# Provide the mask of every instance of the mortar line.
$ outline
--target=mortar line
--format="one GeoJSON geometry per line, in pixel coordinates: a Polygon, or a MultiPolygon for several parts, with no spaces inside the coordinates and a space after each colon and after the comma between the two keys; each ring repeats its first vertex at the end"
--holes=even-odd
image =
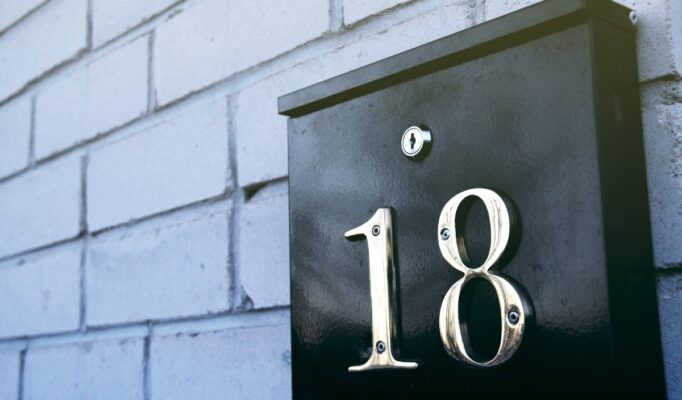
{"type": "Polygon", "coordinates": [[[156,94],[154,82],[154,50],[156,35],[155,29],[152,29],[149,35],[148,42],[148,50],[147,91],[147,114],[152,114],[156,106],[156,94]]]}
{"type": "Polygon", "coordinates": [[[233,311],[242,309],[242,297],[239,280],[240,280],[240,275],[238,271],[238,255],[239,233],[238,225],[241,215],[241,209],[244,197],[242,191],[239,187],[237,155],[236,114],[236,105],[235,94],[230,94],[227,100],[228,136],[228,155],[229,160],[228,165],[229,171],[228,175],[234,188],[234,192],[231,211],[228,215],[228,260],[227,265],[230,282],[228,286],[228,295],[230,303],[229,309],[233,311]]]}
{"type": "Polygon", "coordinates": [[[35,142],[36,120],[36,112],[37,96],[34,94],[30,99],[30,111],[29,134],[29,144],[28,165],[28,169],[32,168],[36,164],[35,155],[35,142]]]}
{"type": "Polygon", "coordinates": [[[472,9],[471,17],[473,18],[470,21],[472,27],[486,21],[486,0],[468,0],[470,1],[469,5],[472,9]]]}
{"type": "MultiPolygon", "coordinates": [[[[226,318],[255,317],[266,315],[272,315],[290,311],[290,306],[284,305],[249,311],[243,310],[234,312],[230,311],[183,317],[176,317],[157,319],[109,324],[90,327],[84,332],[77,330],[55,333],[38,334],[29,336],[11,337],[0,339],[0,344],[22,343],[27,342],[22,351],[31,347],[51,346],[55,344],[45,344],[45,342],[56,341],[60,343],[83,343],[102,340],[107,340],[112,337],[145,337],[149,335],[149,324],[153,325],[155,329],[180,324],[198,324],[215,322],[219,323],[226,318]],[[139,334],[129,333],[134,330],[145,328],[145,334],[139,334]]],[[[221,329],[231,330],[239,328],[239,326],[226,326],[221,329]]],[[[243,328],[248,328],[261,325],[252,325],[247,323],[243,328]]]]}
{"type": "Polygon", "coordinates": [[[86,299],[86,265],[89,241],[87,221],[87,171],[89,163],[89,153],[87,153],[81,158],[80,195],[80,228],[83,236],[81,249],[79,271],[79,289],[80,293],[79,302],[79,330],[84,333],[87,330],[86,315],[87,310],[86,299]]]}
{"type": "Polygon", "coordinates": [[[14,28],[43,8],[49,3],[49,0],[44,0],[43,2],[36,6],[14,21],[5,27],[0,31],[0,39],[14,28]]]}
{"type": "Polygon", "coordinates": [[[96,45],[93,44],[93,49],[98,50],[108,46],[125,40],[124,38],[131,35],[132,32],[139,31],[146,35],[145,29],[149,28],[154,31],[158,23],[160,24],[173,17],[174,14],[181,12],[179,9],[188,4],[192,7],[191,0],[178,0],[166,7],[157,11],[157,13],[140,21],[132,26],[128,27],[128,29],[113,36],[96,45]]]}
{"type": "Polygon", "coordinates": [[[80,256],[79,283],[80,294],[79,301],[79,310],[80,314],[79,321],[79,331],[83,333],[87,332],[87,323],[86,319],[87,307],[86,301],[87,297],[86,274],[86,268],[89,246],[89,236],[86,235],[83,239],[83,243],[80,256]]]}
{"type": "Polygon", "coordinates": [[[329,13],[330,17],[329,26],[329,32],[337,32],[343,30],[343,0],[329,0],[329,13]]]}
{"type": "Polygon", "coordinates": [[[254,197],[262,190],[269,187],[282,183],[286,183],[288,180],[288,175],[275,178],[265,181],[256,183],[243,187],[244,199],[245,202],[248,202],[254,197]]]}
{"type": "MultiPolygon", "coordinates": [[[[77,236],[63,239],[47,244],[20,251],[13,253],[0,256],[0,262],[39,253],[39,252],[78,242],[88,235],[88,239],[117,230],[132,229],[136,227],[155,220],[162,221],[167,217],[173,217],[178,216],[187,211],[195,209],[200,211],[203,209],[218,205],[223,202],[232,198],[235,193],[229,192],[214,197],[182,205],[172,209],[162,211],[132,220],[103,228],[96,232],[81,233],[77,236]]],[[[218,208],[210,215],[222,212],[224,211],[218,208]]],[[[201,217],[195,215],[195,219],[201,217]]]]}
{"type": "Polygon", "coordinates": [[[25,369],[26,355],[28,350],[28,346],[20,351],[19,356],[19,372],[18,377],[17,400],[24,400],[24,383],[25,369]]]}
{"type": "Polygon", "coordinates": [[[1,256],[0,257],[0,263],[4,263],[6,261],[18,258],[31,256],[42,252],[62,246],[66,246],[77,242],[83,239],[83,235],[76,236],[60,240],[47,244],[13,253],[1,256]]]}
{"type": "Polygon", "coordinates": [[[151,339],[153,335],[153,323],[149,321],[147,334],[144,339],[143,358],[143,396],[144,400],[150,400],[152,399],[151,395],[150,356],[151,339]]]}
{"type": "Polygon", "coordinates": [[[89,164],[89,153],[86,153],[81,159],[80,184],[80,222],[79,220],[80,227],[80,231],[83,235],[88,232],[87,215],[88,208],[87,207],[87,171],[89,164]]]}
{"type": "Polygon", "coordinates": [[[672,264],[674,265],[664,266],[659,266],[655,267],[655,274],[658,276],[680,275],[681,278],[682,276],[682,264],[672,264]]]}
{"type": "Polygon", "coordinates": [[[86,47],[90,53],[93,49],[93,9],[92,0],[87,0],[86,7],[86,47]]]}

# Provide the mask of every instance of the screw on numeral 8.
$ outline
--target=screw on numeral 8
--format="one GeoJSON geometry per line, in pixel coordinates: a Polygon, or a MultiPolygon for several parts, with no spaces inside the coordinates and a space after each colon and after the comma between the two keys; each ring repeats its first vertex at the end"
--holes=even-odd
{"type": "Polygon", "coordinates": [[[465,191],[454,196],[444,207],[440,215],[438,226],[438,240],[441,253],[447,262],[453,267],[464,274],[463,278],[457,281],[446,294],[441,306],[439,322],[440,335],[444,346],[449,355],[467,364],[478,367],[490,367],[500,365],[509,359],[519,348],[529,319],[532,314],[532,309],[521,289],[508,280],[490,271],[499,261],[508,246],[511,232],[511,220],[509,210],[503,198],[492,190],[478,188],[465,191]],[[494,287],[499,302],[502,328],[500,342],[497,352],[493,358],[484,362],[475,360],[467,346],[468,338],[464,337],[459,313],[460,309],[460,298],[465,284],[475,278],[484,278],[494,287]],[[483,264],[475,268],[468,267],[465,263],[469,261],[463,239],[463,227],[458,225],[458,212],[462,203],[474,196],[483,201],[488,213],[490,226],[491,242],[487,257],[483,264]]]}

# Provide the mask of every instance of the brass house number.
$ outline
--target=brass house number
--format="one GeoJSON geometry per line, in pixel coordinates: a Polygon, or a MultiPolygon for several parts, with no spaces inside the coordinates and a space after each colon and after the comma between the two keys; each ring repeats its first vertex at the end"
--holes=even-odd
{"type": "MultiPolygon", "coordinates": [[[[522,341],[527,319],[532,313],[532,309],[522,290],[516,288],[513,283],[492,271],[506,250],[510,239],[512,221],[508,207],[501,195],[490,189],[475,188],[458,194],[448,201],[441,212],[438,224],[437,240],[442,256],[451,266],[464,274],[446,293],[440,310],[439,327],[441,340],[448,354],[461,362],[477,367],[490,367],[503,364],[516,352],[522,341]],[[487,280],[494,287],[499,303],[502,329],[499,346],[494,357],[486,362],[476,361],[470,354],[459,314],[460,297],[464,285],[475,277],[487,280]],[[457,226],[457,214],[463,201],[477,196],[484,204],[488,213],[490,228],[490,248],[486,259],[480,266],[473,268],[466,265],[468,258],[462,234],[463,229],[457,226]]],[[[368,242],[373,350],[369,359],[362,365],[349,367],[349,372],[356,372],[381,369],[413,369],[418,367],[418,363],[396,360],[393,354],[396,331],[395,318],[395,293],[391,213],[389,208],[381,208],[364,224],[345,233],[346,238],[364,236],[368,242]]]]}

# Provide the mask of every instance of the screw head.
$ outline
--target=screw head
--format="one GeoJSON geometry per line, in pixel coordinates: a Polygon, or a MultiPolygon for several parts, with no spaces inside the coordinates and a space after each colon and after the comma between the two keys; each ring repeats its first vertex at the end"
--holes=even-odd
{"type": "Polygon", "coordinates": [[[440,232],[440,236],[441,240],[446,241],[451,237],[451,234],[449,229],[447,228],[443,228],[440,232]]]}
{"type": "Polygon", "coordinates": [[[374,225],[372,228],[372,233],[374,236],[378,236],[380,234],[381,230],[379,226],[378,225],[374,225]]]}
{"type": "Polygon", "coordinates": [[[635,11],[631,11],[629,15],[629,18],[632,24],[636,26],[638,22],[638,17],[635,11]]]}
{"type": "Polygon", "coordinates": [[[419,160],[428,153],[428,149],[431,143],[431,132],[425,127],[411,126],[403,133],[401,141],[401,147],[404,154],[411,159],[419,160]]]}
{"type": "Polygon", "coordinates": [[[382,354],[386,349],[385,343],[382,341],[378,341],[376,344],[376,349],[379,354],[382,354]]]}
{"type": "Polygon", "coordinates": [[[520,315],[518,311],[519,310],[513,309],[508,313],[507,318],[510,324],[515,325],[519,322],[520,318],[520,315]]]}

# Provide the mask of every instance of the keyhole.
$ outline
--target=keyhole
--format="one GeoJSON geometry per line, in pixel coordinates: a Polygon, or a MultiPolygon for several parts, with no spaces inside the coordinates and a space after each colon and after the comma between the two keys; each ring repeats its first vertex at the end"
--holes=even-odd
{"type": "Polygon", "coordinates": [[[400,138],[400,147],[404,155],[413,160],[417,161],[422,159],[428,152],[431,141],[431,134],[427,127],[421,128],[416,126],[412,126],[405,131],[400,138]]]}

